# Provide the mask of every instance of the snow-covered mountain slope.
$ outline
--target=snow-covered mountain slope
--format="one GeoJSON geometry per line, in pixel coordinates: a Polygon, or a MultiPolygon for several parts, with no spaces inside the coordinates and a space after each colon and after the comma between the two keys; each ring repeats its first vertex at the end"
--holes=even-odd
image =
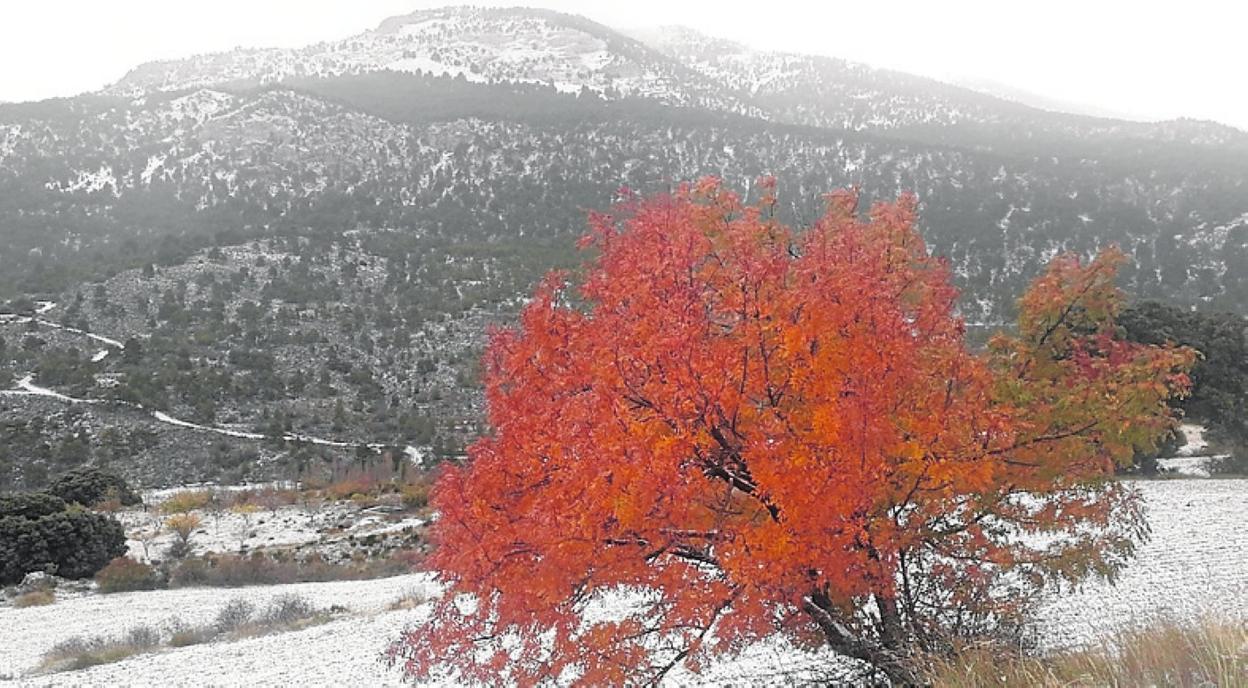
{"type": "Polygon", "coordinates": [[[741,94],[762,107],[770,118],[799,124],[855,130],[879,129],[886,130],[925,124],[950,125],[966,120],[992,121],[999,117],[998,110],[1009,105],[991,98],[978,98],[968,91],[924,79],[834,58],[754,50],[742,44],[710,37],[683,26],[666,26],[630,31],[632,35],[715,81],[728,91],[741,94]]]}
{"type": "Polygon", "coordinates": [[[933,128],[976,127],[975,136],[984,137],[983,127],[989,127],[993,136],[1024,140],[1052,136],[1096,136],[1228,147],[1248,153],[1248,133],[1213,123],[1184,120],[1155,123],[1139,123],[1046,111],[959,86],[830,57],[754,50],[739,43],[710,37],[684,27],[661,27],[620,32],[578,16],[537,9],[446,7],[386,19],[377,28],[346,39],[291,49],[242,49],[141,65],[102,92],[126,97],[215,86],[266,85],[285,81],[391,71],[451,76],[475,83],[545,84],[565,93],[585,92],[608,98],[643,97],[669,105],[697,107],[806,126],[912,134],[933,128]]]}
{"type": "MultiPolygon", "coordinates": [[[[331,210],[366,226],[417,227],[440,235],[489,239],[578,235],[585,208],[604,207],[621,184],[644,191],[665,188],[670,182],[714,173],[744,190],[761,174],[776,174],[794,219],[818,211],[818,193],[839,185],[857,185],[872,199],[914,190],[925,201],[924,219],[933,248],[951,259],[968,293],[964,311],[972,321],[999,321],[1040,262],[1065,249],[1086,253],[1113,242],[1138,255],[1138,270],[1127,275],[1137,293],[1168,294],[1190,300],[1226,294],[1241,271],[1226,268],[1227,250],[1237,256],[1248,199],[1248,163],[1187,164],[1202,157],[1191,148],[1178,148],[1179,159],[1144,156],[1131,144],[1041,156],[1026,148],[948,146],[836,129],[797,128],[687,108],[671,108],[646,99],[589,100],[542,87],[471,84],[452,79],[390,73],[301,81],[294,91],[284,85],[231,92],[213,89],[151,94],[133,100],[69,101],[57,115],[4,120],[0,180],[25,207],[84,213],[92,227],[138,203],[149,216],[153,208],[228,209],[227,215],[213,221],[267,226],[277,222],[320,224],[331,210]],[[426,102],[449,108],[432,116],[420,110],[426,102]]],[[[71,257],[105,239],[85,230],[72,236],[73,250],[37,227],[27,210],[14,209],[13,227],[23,227],[0,252],[0,268],[28,269],[21,252],[39,251],[47,258],[71,257]]],[[[160,231],[141,218],[122,231],[160,231]]]]}
{"type": "MultiPolygon", "coordinates": [[[[329,102],[288,92],[263,92],[247,98],[203,89],[175,98],[152,97],[144,107],[104,110],[78,124],[109,133],[93,150],[100,164],[88,163],[46,180],[47,188],[60,192],[101,192],[119,196],[124,190],[174,184],[185,187],[188,178],[196,180],[201,190],[198,207],[210,205],[217,196],[236,196],[241,187],[252,189],[261,184],[270,196],[282,190],[297,197],[308,197],[326,190],[328,176],[348,182],[381,177],[385,168],[403,168],[410,157],[406,128],[329,102]]],[[[43,136],[25,138],[23,146],[13,145],[11,155],[46,155],[56,150],[68,155],[76,142],[64,132],[44,129],[43,136]]]]}
{"type": "Polygon", "coordinates": [[[1230,146],[1248,154],[1248,133],[1224,125],[1188,119],[1151,123],[1079,115],[1036,108],[1014,100],[926,78],[829,57],[780,52],[754,50],[742,44],[707,36],[687,27],[667,26],[628,31],[632,36],[697,71],[775,121],[854,130],[897,131],[912,136],[913,130],[937,127],[974,126],[982,138],[984,126],[1006,129],[995,136],[1094,136],[1166,142],[1179,141],[1213,147],[1230,146]]]}
{"type": "Polygon", "coordinates": [[[457,7],[421,11],[387,19],[376,29],[340,41],[317,44],[297,49],[264,49],[238,50],[142,65],[105,90],[107,94],[134,97],[158,91],[176,91],[228,83],[269,84],[292,78],[326,77],[388,70],[451,76],[479,83],[531,83],[551,85],[564,92],[587,90],[609,97],[650,97],[670,105],[688,105],[737,111],[743,108],[728,95],[718,92],[713,84],[671,58],[610,29],[579,17],[541,10],[519,8],[501,9],[457,7]]]}

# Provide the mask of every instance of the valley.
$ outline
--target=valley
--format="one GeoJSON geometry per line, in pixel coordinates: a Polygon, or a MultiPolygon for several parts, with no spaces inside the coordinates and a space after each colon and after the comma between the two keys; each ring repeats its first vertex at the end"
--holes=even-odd
{"type": "MultiPolygon", "coordinates": [[[[1041,109],[948,83],[824,55],[765,50],[675,25],[625,30],[542,8],[443,7],[378,19],[374,29],[295,47],[249,47],[138,64],[94,92],[0,106],[0,565],[0,686],[157,685],[411,685],[385,655],[396,641],[428,673],[415,684],[573,683],[583,670],[601,685],[653,679],[662,686],[850,684],[867,676],[909,686],[925,660],[962,654],[967,637],[1012,661],[1057,660],[1168,624],[1247,623],[1248,395],[1248,132],[1208,120],[1133,121],[1041,109]]],[[[1225,666],[1248,668],[1242,648],[1225,666]]]]}

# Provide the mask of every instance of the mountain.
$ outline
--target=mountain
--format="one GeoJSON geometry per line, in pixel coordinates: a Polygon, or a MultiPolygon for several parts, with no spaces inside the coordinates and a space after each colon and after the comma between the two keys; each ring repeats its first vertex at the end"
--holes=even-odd
{"type": "Polygon", "coordinates": [[[993,79],[976,77],[950,77],[943,80],[953,84],[1043,110],[1070,113],[1110,119],[1149,120],[1150,118],[1133,115],[1129,113],[1086,103],[1049,96],[1010,85],[993,79]]]}
{"type": "Polygon", "coordinates": [[[813,219],[829,188],[857,185],[865,203],[910,190],[919,195],[924,233],[933,251],[949,257],[963,291],[962,312],[970,324],[990,326],[1009,321],[1014,299],[1046,259],[1066,249],[1086,254],[1115,242],[1135,257],[1123,281],[1131,293],[1191,306],[1248,309],[1248,134],[1205,122],[1138,123],[1045,111],[931,80],[829,58],[758,51],[677,27],[623,33],[578,17],[539,10],[447,8],[387,19],[373,32],[300,49],[244,50],[139,66],[99,94],[0,107],[0,300],[9,299],[10,317],[0,316],[0,389],[24,381],[91,404],[23,393],[0,394],[0,486],[39,484],[42,474],[83,461],[112,461],[142,480],[287,477],[314,464],[403,452],[451,456],[480,430],[476,365],[486,324],[507,322],[544,270],[578,265],[574,244],[589,210],[608,208],[623,186],[650,193],[702,175],[718,174],[749,197],[760,175],[776,176],[785,220],[813,219]],[[33,302],[42,299],[57,305],[32,321],[33,302]],[[126,352],[85,337],[84,331],[127,345],[126,352]],[[153,412],[210,429],[160,421],[153,412]]]}
{"type": "Polygon", "coordinates": [[[268,85],[294,78],[329,77],[373,72],[382,70],[459,77],[474,83],[522,83],[547,84],[565,93],[586,89],[616,97],[647,97],[667,104],[732,109],[741,107],[709,81],[677,61],[615,31],[581,17],[542,10],[458,7],[421,11],[384,20],[378,28],[341,41],[322,43],[299,49],[242,50],[142,65],[103,91],[107,94],[134,97],[160,91],[178,91],[222,84],[268,85]]]}

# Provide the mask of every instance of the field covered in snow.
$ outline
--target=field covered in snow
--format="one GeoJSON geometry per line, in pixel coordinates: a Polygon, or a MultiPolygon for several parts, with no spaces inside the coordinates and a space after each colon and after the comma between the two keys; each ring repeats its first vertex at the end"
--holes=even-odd
{"type": "Polygon", "coordinates": [[[37,664],[41,655],[58,641],[71,636],[118,635],[139,624],[160,626],[175,616],[191,625],[211,623],[218,610],[232,599],[242,598],[260,607],[279,594],[299,594],[320,608],[339,604],[350,611],[341,618],[299,631],[148,653],[119,662],[72,672],[17,679],[16,686],[96,686],[287,685],[294,681],[304,685],[383,685],[399,683],[397,673],[389,671],[380,660],[384,647],[416,612],[386,610],[390,603],[412,590],[434,592],[427,575],[412,575],[359,582],[312,583],[230,589],[198,588],[85,596],[59,602],[49,607],[0,610],[0,676],[21,675],[37,664]]]}
{"type": "Polygon", "coordinates": [[[1137,559],[1125,570],[1115,585],[1093,584],[1074,594],[1064,595],[1041,610],[1041,635],[1050,646],[1078,645],[1116,628],[1165,620],[1185,621],[1207,616],[1248,619],[1248,530],[1242,526],[1248,511],[1248,479],[1168,479],[1137,482],[1146,498],[1152,539],[1139,548],[1137,559]]]}
{"type": "MultiPolygon", "coordinates": [[[[301,584],[235,589],[199,588],[79,597],[62,600],[49,607],[0,608],[0,676],[13,679],[3,685],[48,686],[158,685],[163,686],[394,685],[401,683],[399,675],[381,662],[381,652],[403,627],[420,619],[420,610],[388,610],[390,603],[412,590],[431,595],[436,589],[425,575],[412,575],[369,581],[301,584]],[[350,611],[329,622],[299,631],[158,651],[79,671],[39,676],[26,675],[53,644],[72,635],[120,635],[136,624],[160,625],[176,614],[188,623],[207,623],[228,600],[241,596],[260,606],[273,597],[292,591],[320,606],[341,605],[350,611]]],[[[1137,483],[1146,496],[1153,535],[1116,586],[1094,585],[1051,602],[1042,611],[1040,633],[1049,646],[1063,646],[1091,641],[1114,628],[1164,619],[1190,620],[1205,615],[1248,618],[1248,571],[1243,553],[1248,552],[1248,532],[1239,525],[1248,508],[1248,480],[1162,480],[1137,483]]],[[[674,675],[671,684],[789,684],[793,672],[818,663],[816,658],[769,646],[754,649],[746,658],[713,666],[705,676],[674,675]]]]}

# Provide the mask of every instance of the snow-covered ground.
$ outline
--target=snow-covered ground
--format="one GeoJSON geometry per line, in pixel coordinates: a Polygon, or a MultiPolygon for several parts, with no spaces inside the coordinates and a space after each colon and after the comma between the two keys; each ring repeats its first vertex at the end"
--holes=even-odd
{"type": "Polygon", "coordinates": [[[388,685],[398,683],[398,675],[387,671],[378,660],[385,645],[418,611],[385,611],[390,604],[412,590],[427,595],[437,591],[427,575],[417,574],[360,582],[311,583],[231,589],[193,588],[77,597],[45,607],[0,610],[0,677],[21,675],[37,664],[41,655],[58,641],[74,636],[120,635],[133,626],[144,624],[160,627],[174,616],[191,626],[211,623],[218,611],[230,600],[241,597],[260,609],[279,594],[299,594],[322,609],[338,604],[351,611],[343,618],[296,632],[154,652],[86,670],[18,679],[17,685],[134,686],[245,685],[388,685]]]}
{"type": "MultiPolygon", "coordinates": [[[[428,575],[415,574],[371,581],[303,584],[235,589],[184,589],[73,598],[48,607],[0,611],[0,684],[19,686],[318,686],[399,686],[404,684],[398,669],[390,669],[383,660],[384,648],[406,628],[422,619],[423,609],[388,610],[392,602],[412,594],[428,598],[439,590],[428,575]],[[333,621],[298,631],[173,649],[162,649],[117,662],[76,671],[41,675],[24,675],[55,642],[74,635],[121,635],[134,625],[165,625],[173,615],[191,625],[208,624],[229,599],[242,598],[261,608],[277,595],[297,593],[318,606],[343,605],[351,612],[333,621]]],[[[830,658],[795,651],[782,643],[768,643],[748,649],[741,657],[716,663],[698,677],[683,670],[673,671],[666,685],[751,685],[761,682],[789,684],[793,678],[826,676],[830,658]]]]}
{"type": "Polygon", "coordinates": [[[1042,631],[1045,642],[1052,646],[1068,646],[1090,640],[1117,628],[1163,620],[1191,620],[1206,616],[1248,619],[1248,529],[1242,528],[1244,515],[1248,513],[1248,480],[1210,479],[1149,481],[1138,483],[1146,498],[1152,539],[1139,548],[1137,559],[1125,570],[1116,585],[1094,584],[1077,593],[1063,596],[1042,610],[1042,631]]]}
{"type": "Polygon", "coordinates": [[[1174,457],[1158,459],[1158,467],[1165,472],[1170,474],[1194,477],[1207,477],[1211,476],[1210,463],[1226,458],[1225,454],[1216,455],[1209,452],[1209,445],[1204,436],[1205,430],[1204,426],[1193,424],[1182,424],[1179,429],[1184,436],[1185,444],[1178,449],[1174,457]]]}
{"type": "MultiPolygon", "coordinates": [[[[0,676],[9,675],[21,686],[187,685],[248,686],[310,685],[314,686],[399,685],[400,676],[380,662],[382,649],[407,625],[420,620],[420,610],[387,611],[389,604],[411,590],[428,595],[437,591],[427,576],[415,574],[388,579],[233,589],[187,589],[69,598],[49,606],[24,609],[0,608],[0,676]],[[243,597],[260,606],[273,596],[293,591],[321,606],[342,605],[351,610],[349,615],[302,631],[155,652],[84,670],[44,676],[23,676],[55,642],[74,635],[119,635],[135,624],[161,624],[175,614],[188,623],[207,623],[230,598],[243,597]]],[[[1248,551],[1248,531],[1238,526],[1248,509],[1248,480],[1190,480],[1138,482],[1147,499],[1153,536],[1116,586],[1094,585],[1055,601],[1043,610],[1041,632],[1049,645],[1060,646],[1089,641],[1117,627],[1165,618],[1188,620],[1207,614],[1248,618],[1248,567],[1244,566],[1244,553],[1248,551]]],[[[786,649],[781,643],[751,648],[743,658],[714,664],[701,677],[682,672],[671,677],[672,685],[710,685],[791,684],[794,675],[813,670],[820,658],[786,649]]]]}

